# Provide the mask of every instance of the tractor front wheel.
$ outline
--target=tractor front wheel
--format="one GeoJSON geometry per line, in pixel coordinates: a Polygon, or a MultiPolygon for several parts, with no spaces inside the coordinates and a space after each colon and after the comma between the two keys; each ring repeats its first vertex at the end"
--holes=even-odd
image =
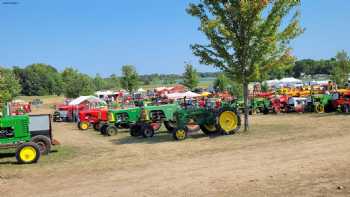
{"type": "Polygon", "coordinates": [[[130,135],[134,137],[137,137],[141,135],[140,131],[141,129],[141,125],[139,124],[133,124],[135,125],[131,125],[130,130],[130,135]]]}
{"type": "Polygon", "coordinates": [[[187,137],[188,132],[187,128],[180,129],[176,128],[173,131],[173,138],[178,141],[185,140],[187,137]]]}
{"type": "Polygon", "coordinates": [[[142,136],[145,138],[150,138],[154,136],[154,131],[153,127],[149,124],[144,124],[141,126],[142,136]]]}
{"type": "Polygon", "coordinates": [[[51,149],[51,140],[47,137],[42,135],[38,135],[38,136],[33,137],[31,141],[38,145],[40,153],[42,154],[40,155],[48,155],[50,153],[51,149]]]}
{"type": "Polygon", "coordinates": [[[321,104],[316,104],[315,108],[315,112],[320,113],[324,113],[325,111],[325,109],[323,105],[321,104]]]}
{"type": "Polygon", "coordinates": [[[117,134],[118,132],[118,131],[117,127],[113,126],[108,126],[106,129],[105,135],[106,134],[108,136],[113,136],[117,134]]]}
{"type": "Polygon", "coordinates": [[[90,125],[90,123],[88,122],[82,121],[84,122],[79,122],[78,124],[78,128],[81,130],[85,130],[89,129],[90,125]]]}
{"type": "Polygon", "coordinates": [[[218,119],[218,125],[220,129],[221,132],[225,135],[231,135],[233,134],[240,129],[241,122],[240,117],[236,112],[228,110],[227,110],[220,112],[218,119]]]}
{"type": "Polygon", "coordinates": [[[19,164],[30,164],[35,163],[39,160],[40,156],[40,151],[38,145],[33,142],[28,142],[30,143],[24,143],[19,145],[16,150],[16,158],[19,164]]]}

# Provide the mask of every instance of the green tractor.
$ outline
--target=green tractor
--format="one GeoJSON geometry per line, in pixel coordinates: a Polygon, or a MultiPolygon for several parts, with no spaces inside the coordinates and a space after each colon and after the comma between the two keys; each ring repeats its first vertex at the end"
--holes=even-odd
{"type": "Polygon", "coordinates": [[[60,144],[55,140],[52,139],[51,115],[36,115],[30,116],[26,115],[12,116],[8,116],[6,115],[0,118],[0,149],[15,149],[15,155],[18,162],[22,164],[27,164],[36,163],[39,159],[41,155],[49,153],[51,149],[51,145],[60,144]]]}
{"type": "Polygon", "coordinates": [[[329,94],[314,94],[316,95],[311,95],[308,100],[307,109],[307,111],[312,112],[321,113],[328,112],[332,111],[332,105],[333,95],[329,94]]]}
{"type": "Polygon", "coordinates": [[[250,114],[254,114],[259,113],[268,114],[270,110],[271,106],[271,101],[269,99],[261,97],[259,97],[251,99],[250,104],[251,102],[250,109],[250,114]]]}
{"type": "Polygon", "coordinates": [[[241,122],[239,114],[235,107],[229,106],[224,106],[220,108],[200,108],[182,109],[175,112],[174,116],[176,124],[176,128],[174,128],[172,132],[174,140],[182,140],[186,139],[188,135],[191,131],[189,130],[188,125],[194,124],[199,125],[203,133],[207,135],[215,134],[232,135],[240,129],[241,122]]]}
{"type": "Polygon", "coordinates": [[[116,135],[119,129],[126,128],[130,129],[130,135],[135,137],[142,136],[146,138],[151,137],[155,134],[155,131],[159,130],[163,122],[168,131],[172,131],[174,129],[175,125],[173,116],[176,111],[180,109],[180,106],[176,104],[169,104],[165,105],[161,105],[138,107],[126,109],[114,110],[109,110],[108,115],[108,122],[100,127],[101,134],[109,136],[116,135]]]}

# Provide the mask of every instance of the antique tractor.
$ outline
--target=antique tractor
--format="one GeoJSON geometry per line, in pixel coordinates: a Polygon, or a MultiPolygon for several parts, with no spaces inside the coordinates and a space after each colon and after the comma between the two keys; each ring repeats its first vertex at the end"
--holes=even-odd
{"type": "Polygon", "coordinates": [[[251,103],[250,108],[250,114],[254,114],[259,113],[268,114],[271,108],[271,102],[268,98],[258,97],[256,98],[252,98],[250,102],[251,103]]]}
{"type": "Polygon", "coordinates": [[[332,105],[333,95],[329,94],[315,94],[313,95],[312,95],[308,98],[307,111],[312,112],[321,113],[328,112],[332,111],[332,105]]]}
{"type": "Polygon", "coordinates": [[[174,112],[178,110],[180,106],[176,104],[168,104],[166,105],[160,105],[139,107],[126,109],[116,110],[109,110],[108,115],[108,123],[101,126],[100,130],[103,135],[111,136],[117,134],[118,129],[125,128],[130,128],[130,135],[133,136],[153,137],[155,131],[159,130],[163,122],[168,131],[172,131],[174,127],[173,116],[174,112]]]}
{"type": "Polygon", "coordinates": [[[288,101],[290,97],[286,95],[279,95],[277,96],[271,97],[270,99],[272,111],[275,113],[280,113],[282,111],[288,111],[288,101]]]}
{"type": "Polygon", "coordinates": [[[337,92],[333,94],[332,107],[337,110],[344,113],[350,113],[350,91],[346,92],[337,92]]]}
{"type": "Polygon", "coordinates": [[[15,153],[17,161],[22,164],[27,164],[36,163],[39,159],[41,155],[49,153],[52,145],[56,145],[59,144],[58,141],[54,140],[52,136],[51,118],[50,115],[35,115],[31,116],[25,115],[20,115],[18,116],[5,116],[0,119],[0,148],[5,149],[10,149],[14,148],[16,149],[15,153]]]}
{"type": "Polygon", "coordinates": [[[79,121],[77,125],[80,130],[86,130],[90,128],[90,126],[94,126],[92,127],[97,131],[99,131],[100,127],[100,125],[106,123],[108,120],[108,109],[106,108],[95,108],[97,109],[92,109],[80,111],[79,114],[79,121]]]}
{"type": "Polygon", "coordinates": [[[228,107],[214,108],[201,108],[181,109],[175,112],[174,116],[176,124],[176,128],[174,128],[172,132],[174,140],[185,140],[190,132],[188,125],[194,124],[199,125],[203,133],[207,135],[221,133],[219,134],[229,135],[233,134],[240,129],[241,122],[239,114],[235,107],[226,106],[228,107]]]}

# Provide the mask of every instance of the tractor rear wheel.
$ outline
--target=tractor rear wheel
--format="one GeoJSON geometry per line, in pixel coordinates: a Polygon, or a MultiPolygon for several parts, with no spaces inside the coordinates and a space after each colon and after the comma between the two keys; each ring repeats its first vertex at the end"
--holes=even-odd
{"type": "Polygon", "coordinates": [[[16,150],[16,158],[19,164],[30,164],[35,163],[39,160],[40,156],[40,151],[38,145],[33,142],[27,142],[29,143],[24,143],[19,145],[16,150]]]}
{"type": "Polygon", "coordinates": [[[48,137],[41,135],[40,135],[33,137],[31,140],[31,142],[33,142],[38,145],[39,149],[41,155],[48,155],[50,153],[51,149],[51,141],[48,137]]]}
{"type": "Polygon", "coordinates": [[[231,135],[233,134],[240,129],[241,123],[240,116],[234,111],[229,110],[225,110],[220,113],[218,117],[218,125],[221,132],[225,135],[231,135]]]}
{"type": "Polygon", "coordinates": [[[115,126],[111,125],[107,127],[106,130],[105,134],[108,136],[113,136],[117,134],[118,132],[118,128],[115,126]]]}
{"type": "Polygon", "coordinates": [[[269,109],[266,107],[264,107],[262,111],[264,115],[268,114],[269,113],[269,109]]]}
{"type": "Polygon", "coordinates": [[[81,130],[88,130],[90,126],[90,123],[85,121],[81,122],[78,123],[78,128],[81,130]]]}
{"type": "Polygon", "coordinates": [[[164,125],[169,132],[171,132],[175,129],[176,125],[176,122],[174,121],[166,121],[165,120],[164,125]]]}
{"type": "Polygon", "coordinates": [[[97,122],[99,123],[95,123],[94,122],[93,127],[95,131],[99,131],[101,126],[101,123],[97,122]]]}
{"type": "Polygon", "coordinates": [[[203,124],[205,125],[200,125],[200,128],[204,134],[208,135],[213,134],[218,132],[219,130],[215,124],[203,124]]]}
{"type": "Polygon", "coordinates": [[[188,130],[186,127],[182,129],[175,128],[173,131],[173,138],[178,141],[185,140],[187,138],[188,130]]]}
{"type": "Polygon", "coordinates": [[[134,137],[137,137],[141,135],[141,125],[139,124],[133,124],[132,126],[131,124],[130,131],[130,135],[134,137]]]}
{"type": "Polygon", "coordinates": [[[100,132],[102,135],[106,135],[106,130],[109,125],[107,124],[105,124],[100,127],[100,132]]]}
{"type": "Polygon", "coordinates": [[[145,138],[150,138],[154,136],[154,131],[151,125],[149,124],[144,124],[141,126],[142,136],[145,138]]]}

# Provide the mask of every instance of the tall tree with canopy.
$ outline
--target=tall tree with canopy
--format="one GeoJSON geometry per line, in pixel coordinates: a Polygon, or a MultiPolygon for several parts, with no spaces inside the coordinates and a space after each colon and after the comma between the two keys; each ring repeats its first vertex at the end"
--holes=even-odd
{"type": "Polygon", "coordinates": [[[208,44],[197,44],[191,45],[194,54],[199,57],[201,63],[214,66],[229,74],[237,81],[243,84],[243,90],[245,110],[245,116],[244,127],[246,132],[248,129],[248,84],[253,81],[261,79],[264,74],[280,64],[281,60],[290,56],[289,42],[304,31],[299,24],[300,12],[297,10],[300,5],[300,0],[200,0],[199,3],[191,3],[186,12],[200,20],[200,26],[199,30],[203,32],[209,42],[208,44]],[[290,21],[285,23],[285,19],[290,15],[290,21]]]}
{"type": "Polygon", "coordinates": [[[332,80],[334,80],[338,85],[342,87],[346,84],[348,83],[349,76],[350,70],[350,59],[346,51],[342,50],[343,51],[338,52],[336,56],[336,61],[331,73],[332,75],[332,80]]]}
{"type": "Polygon", "coordinates": [[[197,87],[197,86],[199,82],[199,77],[197,72],[195,68],[190,64],[186,64],[185,67],[185,72],[183,74],[183,79],[184,77],[182,84],[187,87],[191,90],[192,90],[197,87]]]}
{"type": "Polygon", "coordinates": [[[122,74],[121,81],[122,87],[130,92],[136,91],[140,84],[140,80],[137,72],[135,67],[131,65],[124,65],[122,68],[122,74]]]}

